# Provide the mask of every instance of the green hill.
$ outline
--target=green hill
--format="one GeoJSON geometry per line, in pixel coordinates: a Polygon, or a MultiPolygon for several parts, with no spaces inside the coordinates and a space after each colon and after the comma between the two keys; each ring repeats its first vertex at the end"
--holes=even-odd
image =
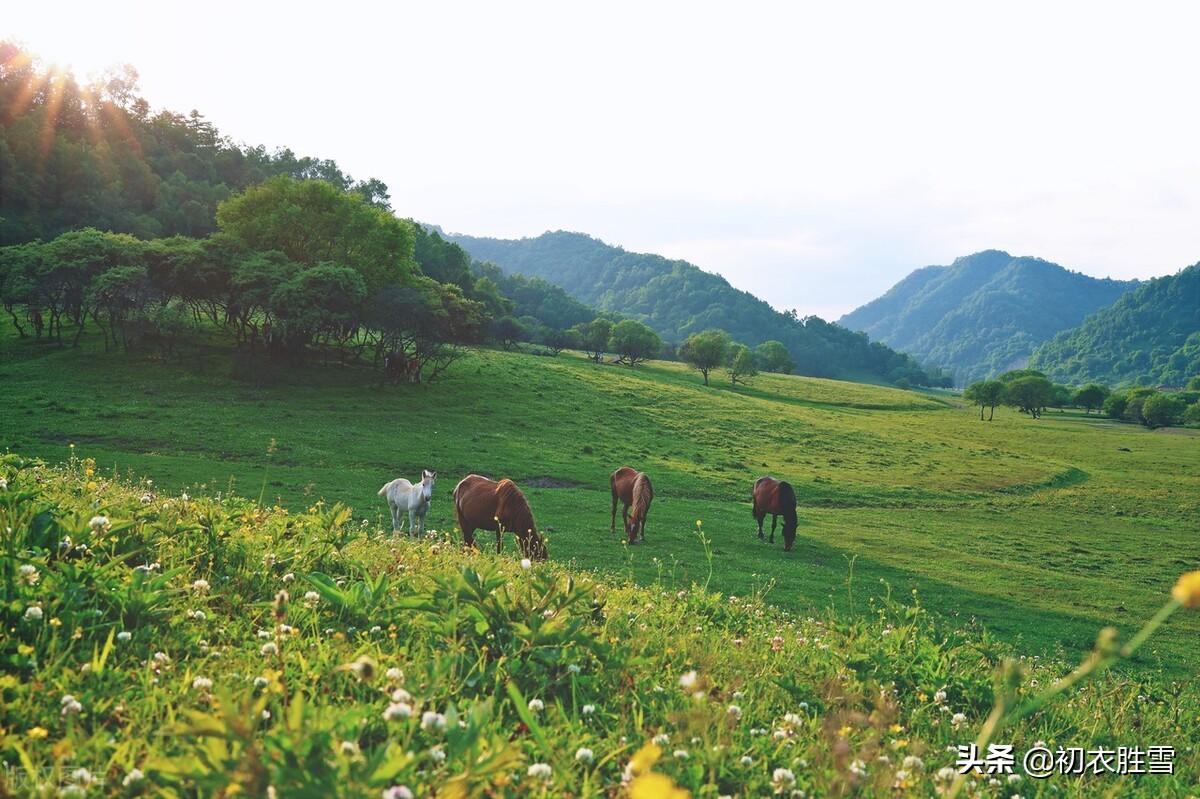
{"type": "Polygon", "coordinates": [[[1040,259],[1014,256],[995,249],[960,258],[949,266],[931,266],[916,270],[880,297],[842,317],[838,323],[909,353],[926,363],[951,369],[959,385],[1024,366],[1037,346],[1059,332],[1078,324],[1089,314],[1110,304],[1137,283],[1093,278],[1040,259]]]}
{"type": "Polygon", "coordinates": [[[731,286],[723,277],[704,271],[685,261],[667,259],[658,255],[629,252],[581,233],[559,231],[516,241],[458,235],[447,236],[479,260],[493,262],[508,272],[541,278],[562,287],[579,300],[599,310],[619,313],[646,323],[671,343],[680,344],[689,334],[711,328],[723,328],[737,340],[752,346],[768,340],[779,340],[787,346],[801,375],[867,377],[891,382],[903,378],[914,384],[935,384],[939,376],[928,374],[911,358],[849,330],[816,317],[798,318],[794,312],[780,313],[763,300],[731,286]]]}
{"type": "Polygon", "coordinates": [[[1089,381],[1097,381],[1113,385],[1128,384],[1184,386],[1190,378],[1200,375],[1200,263],[1184,269],[1174,275],[1153,279],[1124,295],[1111,306],[1100,310],[1087,318],[1076,329],[1065,331],[1038,348],[1030,364],[1057,380],[1079,384],[1089,381]]]}

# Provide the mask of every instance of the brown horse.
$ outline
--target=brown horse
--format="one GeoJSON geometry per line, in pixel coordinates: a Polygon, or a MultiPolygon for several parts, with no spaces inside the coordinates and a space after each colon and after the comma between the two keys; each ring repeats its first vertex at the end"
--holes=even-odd
{"type": "Polygon", "coordinates": [[[537,530],[530,507],[520,489],[509,478],[496,481],[472,473],[459,482],[453,493],[457,521],[466,545],[475,547],[474,532],[478,529],[496,531],[497,553],[501,552],[503,531],[515,532],[523,556],[544,561],[548,556],[545,541],[537,530]]]}
{"type": "Polygon", "coordinates": [[[654,496],[653,487],[647,474],[638,472],[634,480],[632,490],[632,511],[626,522],[626,531],[630,545],[636,543],[639,532],[642,541],[644,541],[644,533],[647,513],[654,496]]]}
{"type": "Polygon", "coordinates": [[[629,509],[633,501],[633,485],[638,474],[637,470],[627,466],[622,466],[612,473],[610,477],[610,484],[612,496],[612,503],[610,527],[610,532],[615,532],[615,517],[618,501],[623,504],[623,527],[627,529],[629,509]]]}
{"type": "Polygon", "coordinates": [[[753,514],[758,526],[758,538],[763,539],[763,522],[767,513],[773,514],[770,541],[773,545],[776,526],[780,514],[784,519],[783,529],[784,551],[790,551],[794,543],[798,523],[796,508],[797,503],[793,487],[788,483],[765,475],[755,482],[753,492],[753,514]]]}

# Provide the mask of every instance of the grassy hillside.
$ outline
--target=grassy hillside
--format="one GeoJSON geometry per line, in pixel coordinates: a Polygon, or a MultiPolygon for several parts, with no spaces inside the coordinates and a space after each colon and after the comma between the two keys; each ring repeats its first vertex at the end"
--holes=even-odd
{"type": "Polygon", "coordinates": [[[1172,743],[1179,745],[1174,775],[1037,780],[1020,772],[996,781],[981,774],[965,779],[966,795],[1007,796],[1178,796],[1200,775],[1188,732],[1200,706],[1195,684],[1169,688],[1104,674],[1024,715],[1070,667],[1051,659],[1018,661],[1004,645],[930,617],[918,605],[886,601],[863,603],[856,617],[795,615],[763,602],[765,590],[727,595],[660,574],[642,588],[616,578],[462,550],[445,537],[419,542],[392,539],[356,522],[349,507],[318,502],[306,510],[265,507],[238,497],[173,494],[155,483],[106,480],[85,457],[53,470],[12,455],[0,458],[0,522],[7,531],[4,543],[0,703],[0,791],[7,795],[309,796],[614,796],[649,797],[798,795],[923,796],[954,791],[956,746],[973,739],[992,706],[1016,708],[996,739],[1027,748],[1172,743]],[[994,688],[990,675],[999,669],[1008,688],[994,688]]]}
{"type": "Polygon", "coordinates": [[[1023,366],[1038,345],[1060,331],[1078,325],[1088,314],[1109,305],[1135,285],[1135,281],[1101,280],[1077,273],[1038,258],[1014,257],[1002,251],[991,250],[958,259],[950,266],[930,266],[915,271],[879,298],[844,316],[838,323],[918,357],[921,361],[951,369],[960,385],[1023,366]]]}
{"type": "MultiPolygon", "coordinates": [[[[170,491],[233,492],[296,506],[323,499],[348,503],[373,528],[382,527],[386,509],[374,492],[391,477],[439,470],[429,527],[444,531],[452,525],[450,489],[467,472],[511,476],[526,488],[555,560],[647,580],[693,578],[709,570],[694,531],[699,518],[714,545],[712,587],[739,595],[769,589],[769,601],[796,611],[862,609],[866,597],[917,590],[926,606],[965,622],[976,620],[1025,651],[1078,657],[1106,622],[1127,629],[1151,612],[1174,575],[1198,565],[1195,538],[1200,512],[1200,444],[1193,431],[1149,431],[1130,425],[1053,413],[1038,422],[1002,409],[990,425],[946,398],[836,381],[762,375],[749,388],[705,387],[679,364],[657,363],[634,369],[594,365],[569,355],[553,358],[482,351],[457,364],[442,383],[380,388],[373,373],[346,368],[293,373],[240,366],[233,380],[227,354],[179,365],[108,354],[92,339],[79,350],[42,347],[4,338],[0,371],[10,411],[0,418],[0,440],[16,451],[61,462],[72,453],[94,458],[102,474],[149,475],[170,491]],[[608,473],[626,462],[650,472],[657,490],[645,547],[626,548],[609,531],[608,473]],[[794,553],[757,541],[747,501],[753,479],[769,472],[794,482],[800,502],[801,525],[794,553]]],[[[1138,656],[1142,666],[1192,674],[1196,622],[1166,632],[1138,656]]]]}
{"type": "Polygon", "coordinates": [[[905,379],[916,385],[936,385],[939,375],[929,375],[911,358],[849,330],[814,317],[803,319],[775,310],[768,301],[732,287],[724,278],[684,261],[667,259],[659,255],[630,252],[578,232],[554,231],[532,238],[506,240],[458,235],[448,237],[480,260],[492,262],[508,272],[541,278],[564,288],[579,300],[595,308],[637,319],[655,329],[669,343],[680,344],[689,334],[716,327],[728,331],[735,339],[753,347],[767,340],[780,340],[789,350],[800,374],[843,377],[866,373],[873,381],[905,379]]]}
{"type": "Polygon", "coordinates": [[[1056,379],[1080,383],[1092,380],[1111,384],[1172,385],[1182,386],[1191,378],[1200,374],[1200,263],[1172,275],[1154,279],[1122,297],[1116,303],[1091,315],[1076,329],[1066,331],[1039,347],[1031,363],[1056,379]]]}

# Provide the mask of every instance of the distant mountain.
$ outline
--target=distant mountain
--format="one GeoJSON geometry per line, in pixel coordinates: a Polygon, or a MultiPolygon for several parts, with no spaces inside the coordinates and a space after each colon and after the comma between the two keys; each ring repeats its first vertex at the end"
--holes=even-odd
{"type": "Polygon", "coordinates": [[[1200,375],[1200,264],[1195,264],[1173,275],[1152,279],[1118,299],[1114,304],[1089,316],[1075,329],[1063,332],[1038,348],[1030,363],[1058,381],[1076,383],[1095,381],[1115,385],[1134,383],[1146,385],[1183,385],[1192,377],[1200,375]]]}
{"type": "Polygon", "coordinates": [[[894,381],[902,378],[917,385],[935,381],[913,359],[857,333],[815,317],[800,318],[793,313],[780,313],[752,294],[733,288],[725,279],[686,262],[651,254],[633,253],[580,233],[558,231],[531,238],[508,240],[447,235],[478,260],[492,262],[506,272],[541,278],[561,287],[577,299],[599,310],[618,313],[642,321],[655,329],[667,342],[681,343],[689,334],[711,328],[723,328],[739,341],[754,346],[767,340],[779,340],[788,348],[801,374],[824,376],[865,377],[894,381]]]}
{"type": "Polygon", "coordinates": [[[920,362],[951,369],[959,385],[1025,365],[1037,346],[1061,331],[1077,326],[1087,315],[1109,305],[1137,285],[1137,281],[1121,281],[1093,278],[1038,258],[1016,257],[1000,250],[988,250],[955,260],[950,266],[927,266],[911,273],[882,296],[842,317],[838,323],[915,356],[920,362]]]}

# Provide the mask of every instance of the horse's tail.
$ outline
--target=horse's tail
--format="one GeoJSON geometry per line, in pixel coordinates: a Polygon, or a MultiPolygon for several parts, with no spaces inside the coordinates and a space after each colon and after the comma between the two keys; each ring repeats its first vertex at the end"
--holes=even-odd
{"type": "Polygon", "coordinates": [[[395,480],[387,482],[380,488],[377,494],[378,496],[383,497],[387,495],[389,489],[395,482],[395,480]]]}

